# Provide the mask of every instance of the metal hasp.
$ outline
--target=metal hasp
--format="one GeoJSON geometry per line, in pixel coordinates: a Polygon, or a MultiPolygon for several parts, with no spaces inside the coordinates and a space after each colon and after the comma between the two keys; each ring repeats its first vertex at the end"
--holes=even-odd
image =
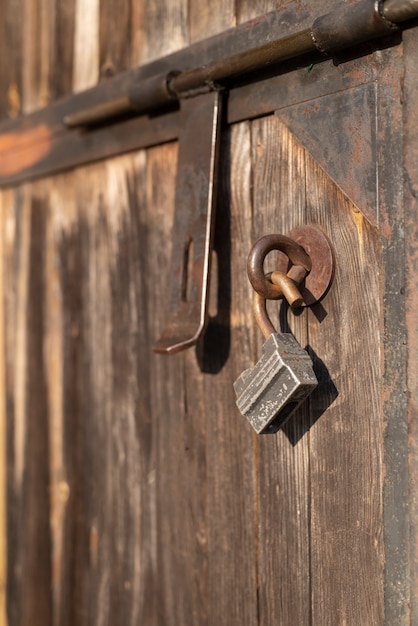
{"type": "MultiPolygon", "coordinates": [[[[271,113],[279,108],[274,78],[271,88],[267,88],[265,79],[261,78],[263,97],[252,100],[248,93],[257,93],[257,85],[266,67],[274,74],[279,74],[279,64],[312,53],[314,63],[331,58],[342,48],[350,48],[354,56],[363,54],[363,48],[356,50],[356,44],[383,37],[385,47],[399,44],[401,38],[389,36],[414,24],[411,20],[418,17],[418,0],[361,0],[353,3],[339,3],[331,12],[313,19],[308,28],[288,30],[281,20],[282,8],[201,41],[181,50],[111,78],[85,91],[74,93],[30,114],[0,122],[0,186],[7,186],[59,172],[97,160],[139,149],[147,148],[179,138],[181,102],[186,98],[221,87],[231,92],[225,117],[229,124],[271,113]]],[[[280,68],[280,74],[294,70],[292,64],[280,68]]]]}
{"type": "Polygon", "coordinates": [[[68,128],[100,123],[110,118],[127,113],[143,114],[166,106],[172,101],[197,92],[202,89],[210,89],[219,84],[228,87],[235,78],[308,53],[319,52],[329,55],[339,50],[352,47],[363,42],[390,35],[398,30],[398,24],[418,16],[418,0],[362,0],[356,3],[342,6],[314,20],[311,27],[296,33],[257,45],[245,51],[212,63],[208,63],[185,71],[172,71],[147,78],[139,82],[131,81],[118,96],[65,116],[64,123],[68,128]]]}
{"type": "Polygon", "coordinates": [[[318,382],[313,370],[312,362],[307,352],[301,348],[292,334],[271,334],[263,346],[262,357],[254,367],[244,371],[234,383],[234,387],[237,397],[236,404],[242,415],[247,418],[257,434],[269,434],[277,432],[284,424],[291,415],[317,386],[318,382]]]}
{"type": "Polygon", "coordinates": [[[218,140],[221,110],[221,95],[217,90],[189,99],[183,100],[181,104],[182,123],[179,140],[179,150],[176,189],[170,277],[170,286],[169,313],[167,324],[160,338],[152,347],[155,352],[163,354],[172,354],[194,345],[205,329],[207,320],[207,305],[209,284],[212,237],[217,185],[218,140]]]}

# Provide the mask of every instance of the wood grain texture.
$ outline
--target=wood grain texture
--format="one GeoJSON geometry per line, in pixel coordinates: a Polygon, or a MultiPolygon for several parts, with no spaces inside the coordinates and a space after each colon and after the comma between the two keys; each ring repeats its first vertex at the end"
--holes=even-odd
{"type": "MultiPolygon", "coordinates": [[[[5,291],[4,254],[4,248],[5,244],[3,228],[0,228],[0,346],[0,394],[1,401],[0,406],[0,626],[7,626],[7,586],[8,576],[7,565],[8,561],[7,528],[8,502],[7,495],[7,455],[8,451],[7,442],[7,418],[6,395],[6,361],[5,316],[5,302],[4,295],[5,291]]],[[[9,194],[4,193],[0,193],[0,215],[3,217],[10,198],[10,191],[9,194]]]]}
{"type": "Polygon", "coordinates": [[[18,193],[14,193],[10,205],[6,207],[4,227],[5,255],[4,266],[6,283],[11,289],[5,300],[5,324],[11,334],[7,332],[8,344],[6,348],[9,369],[6,378],[6,400],[8,423],[8,492],[10,505],[8,517],[9,556],[8,585],[9,600],[8,605],[9,623],[52,624],[51,617],[49,507],[48,416],[45,381],[46,376],[43,352],[44,275],[35,269],[43,264],[45,221],[39,214],[45,199],[42,189],[25,187],[18,193]],[[22,256],[23,246],[26,251],[22,256]]]}
{"type": "Polygon", "coordinates": [[[406,239],[405,243],[406,259],[406,322],[408,349],[408,369],[407,380],[409,396],[408,401],[409,478],[410,534],[410,546],[409,550],[411,587],[410,588],[411,623],[418,621],[418,499],[417,494],[418,484],[417,479],[418,457],[418,363],[417,359],[418,315],[417,297],[418,255],[417,244],[418,240],[417,223],[418,196],[417,191],[418,183],[416,176],[418,161],[418,144],[417,127],[414,121],[416,117],[416,104],[418,96],[418,82],[413,67],[413,60],[417,53],[418,43],[416,31],[409,31],[405,38],[405,99],[404,126],[405,146],[404,151],[405,193],[404,197],[405,207],[406,239]]]}
{"type": "Polygon", "coordinates": [[[98,82],[99,74],[99,7],[100,5],[99,0],[75,0],[74,50],[73,71],[73,89],[75,92],[84,90],[98,82]]]}
{"type": "Polygon", "coordinates": [[[53,54],[55,45],[55,0],[40,0],[36,3],[31,0],[25,0],[23,18],[23,47],[22,70],[22,109],[25,114],[48,104],[50,97],[50,90],[53,54]]]}
{"type": "Polygon", "coordinates": [[[381,64],[377,113],[379,122],[379,135],[377,160],[380,180],[379,207],[380,243],[382,247],[382,281],[381,286],[383,302],[382,316],[383,320],[383,386],[382,403],[384,423],[385,463],[385,477],[383,489],[385,540],[385,619],[387,624],[407,624],[410,619],[409,603],[410,599],[409,563],[408,458],[407,381],[407,344],[405,322],[405,215],[402,159],[403,155],[403,85],[400,79],[404,72],[403,51],[400,47],[391,54],[383,51],[380,57],[381,64]]]}
{"type": "Polygon", "coordinates": [[[4,47],[7,52],[3,52],[0,56],[0,83],[2,87],[0,91],[0,115],[2,118],[6,117],[15,118],[20,114],[22,103],[22,40],[23,32],[21,15],[23,10],[23,0],[17,2],[12,4],[7,0],[2,0],[0,4],[0,13],[2,17],[0,21],[0,37],[4,47]]]}
{"type": "Polygon", "coordinates": [[[51,101],[71,93],[73,88],[74,43],[75,15],[75,0],[55,0],[55,22],[54,27],[55,37],[54,42],[55,44],[52,53],[50,80],[49,90],[51,101]]]}
{"type": "Polygon", "coordinates": [[[310,430],[312,623],[330,624],[383,623],[383,576],[382,461],[383,445],[381,408],[379,394],[381,368],[378,350],[368,346],[379,346],[380,295],[377,269],[379,265],[377,232],[358,209],[339,190],[327,175],[310,159],[306,167],[307,222],[320,225],[334,243],[336,254],[336,273],[332,289],[321,305],[324,318],[320,323],[313,311],[309,316],[309,343],[313,351],[326,367],[330,378],[322,380],[322,393],[311,401],[311,420],[325,411],[310,430]],[[338,395],[333,401],[332,392],[334,386],[338,395]]]}
{"type": "Polygon", "coordinates": [[[241,23],[251,19],[256,18],[264,14],[277,8],[277,2],[274,0],[257,0],[254,2],[248,2],[248,0],[236,0],[236,12],[237,22],[241,23]]]}
{"type": "MultiPolygon", "coordinates": [[[[359,100],[368,124],[379,122],[366,160],[379,159],[379,231],[327,174],[326,154],[319,164],[286,126],[285,112],[224,129],[210,320],[206,335],[195,350],[168,359],[152,354],[151,345],[164,326],[173,223],[177,144],[171,143],[2,192],[0,252],[0,355],[0,398],[5,404],[3,421],[0,401],[0,493],[2,497],[1,455],[7,450],[7,507],[0,506],[0,531],[7,517],[7,565],[0,541],[0,626],[2,617],[2,584],[6,584],[8,626],[272,626],[356,626],[407,623],[408,603],[405,473],[406,443],[402,319],[402,304],[398,304],[403,275],[399,61],[391,65],[392,51],[380,51],[373,63],[347,60],[313,74],[304,68],[277,80],[276,103],[307,111],[308,101],[326,93],[333,111],[333,94],[361,81],[369,83],[383,73],[374,98],[359,100]],[[304,222],[319,224],[335,243],[337,258],[336,282],[321,306],[297,316],[272,302],[271,316],[279,328],[292,331],[313,356],[320,388],[281,433],[257,438],[236,409],[232,381],[260,356],[261,336],[254,323],[245,265],[251,242],[266,232],[284,232],[304,222]],[[380,398],[382,373],[387,394],[380,398]]],[[[12,87],[8,100],[0,96],[1,115],[19,113],[21,94],[26,111],[54,95],[95,84],[101,74],[155,58],[276,7],[268,2],[214,3],[209,8],[181,0],[137,2],[25,0],[24,25],[1,0],[7,26],[0,31],[14,46],[9,69],[0,54],[0,80],[12,87]]],[[[408,284],[410,338],[414,331],[414,201],[415,119],[408,108],[407,134],[409,247],[408,284]]],[[[328,0],[320,0],[314,7],[301,0],[280,3],[280,27],[288,33],[333,6],[328,0]]],[[[414,400],[410,400],[410,468],[416,470],[414,400]]],[[[413,46],[405,85],[413,103],[416,83],[413,46]]],[[[409,353],[409,391],[414,394],[414,354],[409,353]]],[[[60,124],[60,109],[54,109],[54,124],[60,124]]],[[[415,488],[411,482],[410,497],[414,508],[415,488]]]]}
{"type": "Polygon", "coordinates": [[[101,0],[99,8],[100,15],[99,20],[99,30],[100,52],[99,62],[101,79],[105,79],[128,68],[130,64],[131,54],[131,39],[132,33],[130,21],[131,21],[132,3],[130,0],[119,1],[116,3],[109,0],[101,0]]]}
{"type": "MultiPolygon", "coordinates": [[[[258,453],[259,495],[259,540],[260,544],[259,573],[260,624],[267,625],[275,622],[283,624],[310,624],[310,573],[309,562],[310,552],[309,521],[310,511],[309,456],[308,437],[303,437],[308,419],[306,405],[291,421],[288,427],[274,436],[259,437],[257,441],[258,453]]],[[[253,233],[254,240],[269,232],[286,234],[295,226],[303,223],[306,203],[305,192],[305,154],[295,143],[292,137],[279,123],[275,116],[252,122],[252,160],[254,171],[253,202],[254,206],[253,233]]],[[[306,311],[299,318],[287,311],[287,306],[272,301],[270,308],[272,320],[279,332],[292,332],[303,348],[307,345],[307,322],[306,311]]],[[[261,354],[261,333],[258,331],[258,359],[261,354]]],[[[266,271],[274,269],[274,254],[270,266],[266,262],[266,271]]]]}
{"type": "Polygon", "coordinates": [[[239,374],[242,368],[253,362],[254,342],[250,287],[246,277],[246,259],[251,240],[251,225],[253,209],[251,194],[252,179],[250,123],[234,126],[223,138],[220,167],[222,178],[219,193],[215,240],[215,249],[217,257],[217,275],[212,274],[215,305],[206,335],[197,349],[199,368],[194,368],[194,379],[203,379],[202,408],[207,422],[208,546],[208,623],[212,626],[223,623],[249,625],[256,624],[258,619],[257,580],[257,542],[256,475],[254,463],[254,436],[235,408],[235,395],[231,383],[239,374]]]}
{"type": "Polygon", "coordinates": [[[189,3],[189,33],[190,43],[206,38],[226,30],[236,25],[235,4],[235,0],[213,0],[209,3],[189,3]]]}
{"type": "Polygon", "coordinates": [[[143,3],[136,9],[136,22],[140,28],[141,35],[137,35],[137,53],[142,62],[150,61],[164,55],[177,50],[188,45],[189,41],[188,22],[188,3],[184,0],[156,0],[151,3],[143,3]]]}

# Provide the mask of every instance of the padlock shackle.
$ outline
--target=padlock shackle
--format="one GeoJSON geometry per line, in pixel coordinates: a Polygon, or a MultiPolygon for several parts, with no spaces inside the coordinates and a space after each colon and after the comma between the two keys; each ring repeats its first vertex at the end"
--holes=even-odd
{"type": "Polygon", "coordinates": [[[266,299],[262,297],[259,293],[255,292],[254,297],[254,312],[257,323],[265,339],[267,339],[271,334],[275,334],[277,332],[271,321],[267,312],[266,303],[266,299]]]}

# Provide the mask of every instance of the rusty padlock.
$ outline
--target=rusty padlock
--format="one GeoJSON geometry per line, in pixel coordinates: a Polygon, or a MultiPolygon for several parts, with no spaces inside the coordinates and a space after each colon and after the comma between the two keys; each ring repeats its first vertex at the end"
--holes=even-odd
{"type": "MultiPolygon", "coordinates": [[[[241,414],[245,416],[258,434],[274,433],[282,426],[290,416],[305,400],[316,387],[318,382],[314,372],[312,360],[308,354],[299,344],[292,334],[271,332],[267,337],[262,349],[262,356],[255,366],[244,371],[234,383],[234,387],[237,398],[236,402],[241,414]]],[[[274,330],[267,315],[265,298],[256,293],[256,318],[262,320],[262,329],[274,330]]]]}
{"type": "MultiPolygon", "coordinates": [[[[307,305],[302,294],[307,289],[305,284],[300,293],[299,286],[313,270],[312,258],[301,245],[292,239],[281,235],[269,235],[258,240],[252,249],[248,258],[247,270],[250,281],[256,292],[254,306],[256,320],[266,339],[262,351],[262,356],[255,366],[244,371],[234,383],[237,398],[236,402],[240,411],[248,420],[258,434],[273,433],[280,429],[291,415],[306,399],[318,384],[310,356],[299,344],[291,333],[277,333],[268,316],[266,306],[266,299],[285,298],[292,308],[307,305]],[[280,271],[265,274],[263,265],[266,255],[273,250],[284,252],[291,266],[286,273],[280,271]]],[[[310,304],[324,295],[332,280],[334,264],[334,256],[331,244],[325,234],[315,227],[301,227],[315,243],[308,248],[315,250],[314,276],[310,283],[316,294],[315,298],[309,290],[310,304]]],[[[300,228],[297,232],[301,240],[300,228]]]]}

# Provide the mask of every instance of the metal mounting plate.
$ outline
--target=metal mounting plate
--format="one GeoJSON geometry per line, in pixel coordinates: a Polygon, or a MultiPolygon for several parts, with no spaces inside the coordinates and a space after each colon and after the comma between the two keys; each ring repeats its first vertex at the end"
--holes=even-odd
{"type": "MultiPolygon", "coordinates": [[[[302,246],[311,259],[312,267],[303,284],[298,287],[304,299],[302,306],[311,306],[323,298],[327,292],[332,282],[335,268],[335,262],[333,246],[325,233],[315,225],[298,226],[288,233],[288,236],[302,246]]],[[[289,269],[289,260],[287,256],[278,251],[277,270],[286,274],[289,269]]]]}

